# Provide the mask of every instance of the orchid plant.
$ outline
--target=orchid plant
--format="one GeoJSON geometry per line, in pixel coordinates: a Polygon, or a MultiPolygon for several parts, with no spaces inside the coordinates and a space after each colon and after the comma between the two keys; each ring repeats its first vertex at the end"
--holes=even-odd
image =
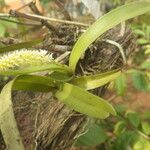
{"type": "Polygon", "coordinates": [[[52,54],[48,54],[45,50],[30,50],[26,49],[16,50],[11,51],[6,48],[6,51],[0,50],[1,55],[0,58],[0,75],[7,76],[13,75],[14,79],[6,84],[2,90],[0,96],[0,128],[5,142],[7,146],[11,146],[11,149],[16,149],[23,150],[24,146],[21,140],[20,136],[15,119],[13,111],[13,106],[11,96],[11,90],[27,90],[45,92],[52,92],[56,98],[64,103],[68,106],[76,111],[94,118],[103,119],[109,116],[109,114],[116,115],[115,110],[112,105],[102,98],[92,94],[87,91],[104,85],[112,81],[122,74],[120,70],[116,70],[104,73],[99,73],[94,75],[86,76],[81,77],[75,76],[75,70],[78,62],[82,54],[86,51],[90,44],[96,40],[100,36],[105,32],[112,28],[121,22],[145,13],[150,11],[150,2],[145,1],[141,2],[141,1],[126,4],[115,9],[100,18],[87,29],[85,33],[83,33],[74,46],[69,59],[69,66],[59,63],[53,59],[52,54]],[[50,72],[45,76],[38,73],[44,71],[50,72]],[[58,79],[57,75],[61,75],[64,77],[58,79]],[[8,130],[12,130],[12,135],[9,134],[8,130]],[[53,73],[57,73],[54,77],[53,73]]]}

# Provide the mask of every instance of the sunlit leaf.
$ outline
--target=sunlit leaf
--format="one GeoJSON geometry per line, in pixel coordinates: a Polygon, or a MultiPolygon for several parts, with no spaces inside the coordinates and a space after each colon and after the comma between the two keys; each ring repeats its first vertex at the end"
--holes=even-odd
{"type": "Polygon", "coordinates": [[[14,44],[4,47],[1,47],[0,49],[0,53],[8,52],[20,49],[25,48],[31,48],[31,47],[40,43],[44,40],[42,39],[38,39],[30,41],[14,44]]]}
{"type": "Polygon", "coordinates": [[[13,85],[13,89],[16,90],[28,90],[36,92],[48,92],[52,90],[52,87],[53,89],[56,85],[56,82],[49,77],[44,76],[30,75],[22,75],[18,77],[17,77],[13,85]]]}
{"type": "Polygon", "coordinates": [[[0,97],[0,127],[5,143],[7,147],[7,149],[12,150],[23,150],[25,149],[19,132],[18,129],[14,114],[13,110],[13,106],[11,96],[11,91],[14,80],[12,81],[5,85],[6,86],[2,89],[0,97]]]}
{"type": "Polygon", "coordinates": [[[71,81],[71,83],[75,85],[85,89],[88,90],[94,89],[98,87],[102,86],[114,80],[119,76],[121,72],[117,70],[113,70],[115,71],[111,71],[104,73],[102,73],[94,75],[79,77],[76,78],[71,81]]]}
{"type": "Polygon", "coordinates": [[[68,83],[64,83],[61,87],[59,91],[55,92],[57,93],[55,94],[58,99],[63,102],[68,106],[75,110],[76,111],[87,115],[93,117],[103,119],[109,116],[109,112],[110,113],[114,115],[116,114],[116,113],[113,107],[108,102],[103,99],[92,94],[76,86],[72,85],[68,83]]]}
{"type": "Polygon", "coordinates": [[[70,68],[74,71],[76,67],[77,63],[81,56],[86,50],[92,42],[93,42],[101,35],[108,30],[112,28],[118,24],[124,21],[137,16],[140,15],[141,15],[149,11],[150,11],[150,2],[132,2],[134,3],[129,3],[120,7],[117,8],[108,13],[99,19],[92,25],[89,27],[85,33],[83,33],[74,46],[70,56],[69,63],[70,68]]]}
{"type": "Polygon", "coordinates": [[[19,75],[32,73],[36,72],[49,71],[53,71],[64,72],[70,74],[72,74],[69,72],[71,72],[69,68],[67,66],[63,65],[60,64],[55,62],[51,62],[50,64],[46,64],[41,66],[42,65],[38,66],[30,66],[25,68],[21,68],[17,70],[13,70],[0,72],[0,75],[15,75],[13,76],[19,75]]]}

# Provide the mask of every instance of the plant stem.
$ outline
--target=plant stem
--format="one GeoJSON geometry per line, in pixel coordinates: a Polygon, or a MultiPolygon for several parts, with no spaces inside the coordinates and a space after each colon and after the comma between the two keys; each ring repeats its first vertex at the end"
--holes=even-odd
{"type": "Polygon", "coordinates": [[[5,13],[0,13],[0,17],[18,17],[32,20],[37,21],[41,21],[41,19],[47,20],[48,21],[62,23],[67,24],[80,26],[87,27],[90,25],[79,22],[65,20],[52,18],[38,15],[26,13],[27,14],[23,13],[13,10],[11,10],[9,14],[5,13]]]}

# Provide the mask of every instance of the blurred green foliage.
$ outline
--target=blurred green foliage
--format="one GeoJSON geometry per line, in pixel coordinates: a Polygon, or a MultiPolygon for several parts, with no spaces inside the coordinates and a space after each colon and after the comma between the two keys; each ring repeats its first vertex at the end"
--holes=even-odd
{"type": "Polygon", "coordinates": [[[118,114],[117,119],[115,118],[108,119],[101,121],[96,122],[92,124],[87,125],[86,132],[78,138],[76,145],[77,146],[89,147],[93,147],[96,146],[98,150],[102,150],[100,149],[107,150],[126,150],[130,149],[135,150],[149,150],[150,144],[149,140],[150,140],[149,136],[150,134],[150,123],[149,125],[150,120],[150,116],[146,115],[147,116],[145,119],[144,115],[140,114],[139,113],[132,110],[127,110],[123,108],[124,106],[119,105],[121,106],[117,106],[118,108],[116,109],[118,114]]]}

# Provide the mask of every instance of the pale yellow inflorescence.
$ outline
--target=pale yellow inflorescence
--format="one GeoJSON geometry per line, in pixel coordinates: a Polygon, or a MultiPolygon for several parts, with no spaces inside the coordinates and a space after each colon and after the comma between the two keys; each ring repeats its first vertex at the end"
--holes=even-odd
{"type": "Polygon", "coordinates": [[[1,56],[0,59],[0,72],[5,71],[16,68],[17,67],[21,68],[25,66],[31,66],[40,65],[52,62],[53,60],[52,54],[48,54],[46,50],[33,50],[21,49],[23,50],[18,50],[11,52],[8,53],[1,56]]]}

